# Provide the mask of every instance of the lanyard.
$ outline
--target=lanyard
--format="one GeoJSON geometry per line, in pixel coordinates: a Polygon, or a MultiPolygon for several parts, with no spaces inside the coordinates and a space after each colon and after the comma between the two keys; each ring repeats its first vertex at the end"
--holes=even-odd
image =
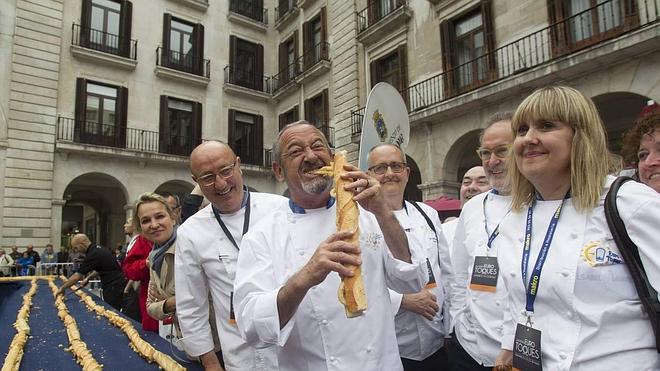
{"type": "MultiPolygon", "coordinates": [[[[238,251],[240,249],[234,238],[221,218],[219,210],[214,206],[212,206],[213,213],[218,223],[227,237],[238,251]]],[[[246,234],[248,230],[249,226],[250,216],[250,193],[248,189],[243,190],[247,193],[246,202],[245,208],[246,208],[245,212],[243,228],[242,232],[242,236],[246,234]]]]}
{"type": "Polygon", "coordinates": [[[531,245],[533,209],[537,199],[533,199],[532,203],[528,210],[527,215],[525,236],[521,266],[523,283],[526,288],[526,309],[528,313],[534,313],[534,302],[536,298],[540,281],[541,272],[547,256],[558,222],[564,203],[570,195],[570,189],[554,213],[551,219],[540,251],[535,264],[528,284],[527,283],[527,274],[531,245]]]}
{"type": "MultiPolygon", "coordinates": [[[[487,253],[491,250],[492,244],[496,238],[499,234],[499,228],[502,220],[507,216],[510,211],[510,208],[507,212],[502,218],[495,228],[491,234],[488,230],[488,226],[487,225],[488,219],[486,211],[486,205],[488,197],[488,194],[484,197],[483,202],[484,226],[485,233],[488,237],[487,244],[487,253]]],[[[493,189],[490,193],[497,195],[498,193],[493,189]]]]}

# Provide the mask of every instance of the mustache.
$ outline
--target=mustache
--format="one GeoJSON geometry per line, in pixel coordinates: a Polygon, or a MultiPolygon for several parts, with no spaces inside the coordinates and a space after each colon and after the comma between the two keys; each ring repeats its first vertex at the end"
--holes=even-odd
{"type": "Polygon", "coordinates": [[[307,172],[316,170],[326,165],[320,160],[317,161],[305,161],[301,164],[300,169],[303,172],[307,172]]]}

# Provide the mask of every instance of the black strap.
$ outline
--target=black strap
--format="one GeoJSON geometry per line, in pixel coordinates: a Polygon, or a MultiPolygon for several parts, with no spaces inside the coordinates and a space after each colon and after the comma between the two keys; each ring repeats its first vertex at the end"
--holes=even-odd
{"type": "Polygon", "coordinates": [[[415,201],[410,201],[410,202],[422,215],[426,221],[428,225],[432,230],[435,234],[437,239],[437,232],[433,223],[426,213],[423,210],[415,201]]]}
{"type": "Polygon", "coordinates": [[[656,340],[656,349],[660,354],[660,304],[657,291],[650,284],[639,254],[638,248],[628,235],[626,228],[619,214],[616,202],[616,196],[621,185],[628,181],[633,181],[633,179],[628,177],[619,177],[612,184],[606,197],[604,206],[606,219],[610,230],[617,246],[629,270],[639,297],[648,315],[652,325],[656,340]]]}
{"type": "MultiPolygon", "coordinates": [[[[240,249],[234,238],[221,218],[219,210],[212,205],[212,209],[215,217],[218,223],[227,237],[237,250],[241,250],[240,249]]],[[[245,190],[247,193],[247,199],[245,207],[246,207],[243,226],[242,235],[243,237],[247,232],[249,227],[250,217],[250,195],[249,190],[245,190]]]]}

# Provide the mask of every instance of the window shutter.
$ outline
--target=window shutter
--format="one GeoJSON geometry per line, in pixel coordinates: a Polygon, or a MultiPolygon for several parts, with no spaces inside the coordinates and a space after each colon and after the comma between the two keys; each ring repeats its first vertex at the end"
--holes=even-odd
{"type": "Polygon", "coordinates": [[[454,82],[454,76],[456,72],[452,70],[453,68],[453,55],[455,51],[455,42],[453,26],[453,22],[444,19],[440,24],[442,61],[443,74],[444,94],[445,98],[453,95],[455,83],[454,82]]]}
{"type": "MultiPolygon", "coordinates": [[[[323,112],[323,121],[321,130],[329,143],[332,143],[332,139],[330,137],[330,132],[329,123],[330,119],[329,110],[329,102],[328,89],[324,89],[322,92],[323,112]]],[[[317,126],[321,126],[318,123],[317,126]]]]}
{"type": "Polygon", "coordinates": [[[297,76],[300,72],[300,67],[298,59],[300,55],[299,46],[299,32],[297,29],[293,32],[294,48],[294,64],[295,66],[293,70],[294,75],[297,76]]]}
{"type": "Polygon", "coordinates": [[[169,13],[165,13],[163,19],[163,36],[161,54],[161,64],[164,66],[169,67],[170,63],[170,44],[171,22],[171,16],[169,13]]]}
{"type": "Polygon", "coordinates": [[[194,63],[195,72],[199,75],[205,76],[204,65],[204,26],[199,23],[195,25],[193,33],[194,42],[194,46],[193,53],[195,62],[194,63]]]}
{"type": "Polygon", "coordinates": [[[327,14],[326,7],[322,7],[320,11],[321,29],[321,39],[320,52],[320,56],[321,60],[329,60],[329,52],[328,48],[326,44],[327,40],[327,14]]]}
{"type": "Polygon", "coordinates": [[[74,124],[74,141],[79,141],[81,137],[84,132],[85,123],[86,101],[86,79],[82,78],[77,78],[76,81],[75,111],[74,124]]]}
{"type": "MultiPolygon", "coordinates": [[[[639,26],[639,15],[636,1],[628,0],[623,1],[624,14],[625,29],[629,29],[639,26]]],[[[657,4],[656,9],[657,11],[657,4]]]]}
{"type": "Polygon", "coordinates": [[[256,72],[254,78],[254,85],[258,91],[264,91],[264,50],[263,45],[259,44],[255,44],[256,46],[256,72]]]}
{"type": "Polygon", "coordinates": [[[311,28],[312,24],[311,22],[304,22],[303,25],[303,71],[309,67],[310,63],[311,57],[313,57],[312,52],[313,52],[312,37],[312,32],[311,28]]]}
{"type": "Polygon", "coordinates": [[[313,122],[312,121],[312,100],[310,99],[308,99],[304,101],[304,116],[305,120],[313,124],[317,124],[313,122]]]}
{"type": "Polygon", "coordinates": [[[282,131],[281,130],[286,124],[286,111],[285,113],[279,114],[278,117],[278,131],[282,131]]]}
{"type": "MultiPolygon", "coordinates": [[[[278,58],[278,70],[279,78],[281,82],[286,81],[285,78],[286,73],[282,73],[286,70],[288,62],[287,49],[286,44],[287,46],[287,42],[284,42],[279,44],[278,53],[279,53],[278,58]]],[[[280,82],[280,86],[282,85],[280,82]]]]}
{"type": "Polygon", "coordinates": [[[236,70],[235,72],[236,67],[235,65],[237,58],[236,36],[230,35],[229,40],[229,78],[228,82],[233,84],[237,81],[236,70]]]}
{"type": "Polygon", "coordinates": [[[117,121],[115,125],[117,129],[117,135],[116,140],[119,148],[126,148],[127,122],[128,94],[128,88],[124,87],[118,87],[117,104],[117,121]]]}
{"type": "Polygon", "coordinates": [[[236,151],[235,144],[235,139],[236,141],[235,134],[235,110],[229,108],[228,113],[228,142],[232,150],[236,151]]]}
{"type": "Polygon", "coordinates": [[[381,61],[377,60],[370,63],[370,72],[371,88],[372,88],[379,82],[381,78],[380,66],[380,62],[381,61]]]}
{"type": "Polygon", "coordinates": [[[486,59],[487,61],[488,75],[487,79],[490,81],[496,78],[497,72],[495,49],[495,33],[493,23],[492,4],[492,0],[482,0],[481,7],[481,11],[484,28],[486,51],[488,55],[486,59]]]}
{"type": "Polygon", "coordinates": [[[160,95],[160,103],[159,126],[159,153],[168,153],[169,149],[167,145],[167,140],[169,136],[169,128],[168,105],[168,96],[164,95],[160,95]]]}
{"type": "Polygon", "coordinates": [[[187,154],[189,155],[195,147],[202,143],[202,139],[203,107],[202,103],[197,102],[193,102],[192,121],[193,121],[192,132],[192,138],[190,138],[188,143],[192,144],[187,154]]]}
{"type": "Polygon", "coordinates": [[[399,87],[397,87],[407,107],[410,108],[409,104],[408,85],[408,75],[407,71],[408,67],[407,62],[407,44],[402,44],[397,49],[399,72],[399,87]]]}
{"type": "Polygon", "coordinates": [[[120,24],[119,28],[120,44],[120,54],[127,58],[131,58],[131,43],[132,21],[132,2],[125,0],[123,0],[121,6],[120,24]]]}
{"type": "Polygon", "coordinates": [[[263,116],[257,114],[256,118],[255,123],[253,130],[253,134],[254,144],[252,150],[254,154],[253,158],[254,158],[255,165],[263,165],[263,155],[264,151],[263,140],[263,116]]]}
{"type": "Polygon", "coordinates": [[[293,122],[300,120],[299,111],[299,107],[297,106],[296,105],[293,109],[293,122]]]}
{"type": "Polygon", "coordinates": [[[91,0],[82,0],[82,7],[81,22],[80,33],[79,37],[80,45],[85,47],[89,47],[90,36],[91,30],[91,0]]]}

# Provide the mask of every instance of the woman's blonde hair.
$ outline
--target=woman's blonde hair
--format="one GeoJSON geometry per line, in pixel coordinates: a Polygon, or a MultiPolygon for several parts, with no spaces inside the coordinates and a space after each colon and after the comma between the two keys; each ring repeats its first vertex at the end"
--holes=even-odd
{"type": "Polygon", "coordinates": [[[141,226],[138,214],[139,207],[146,203],[157,202],[161,203],[165,208],[169,216],[176,220],[174,213],[170,206],[165,198],[158,194],[151,192],[147,192],[140,195],[137,200],[134,207],[133,212],[133,224],[137,230],[137,231],[141,232],[141,226]]]}
{"type": "MultiPolygon", "coordinates": [[[[607,146],[607,140],[602,121],[592,100],[574,88],[563,86],[552,86],[542,88],[535,91],[520,104],[513,115],[511,126],[514,136],[517,136],[518,127],[522,124],[540,120],[560,121],[570,126],[574,131],[570,158],[571,196],[576,209],[580,211],[586,211],[596,206],[603,190],[604,181],[610,167],[611,158],[607,146]]],[[[534,187],[522,174],[517,166],[509,166],[508,170],[511,183],[512,206],[514,210],[521,210],[524,204],[529,204],[533,198],[534,187]]],[[[515,164],[514,152],[509,153],[509,164],[515,164]]]]}

